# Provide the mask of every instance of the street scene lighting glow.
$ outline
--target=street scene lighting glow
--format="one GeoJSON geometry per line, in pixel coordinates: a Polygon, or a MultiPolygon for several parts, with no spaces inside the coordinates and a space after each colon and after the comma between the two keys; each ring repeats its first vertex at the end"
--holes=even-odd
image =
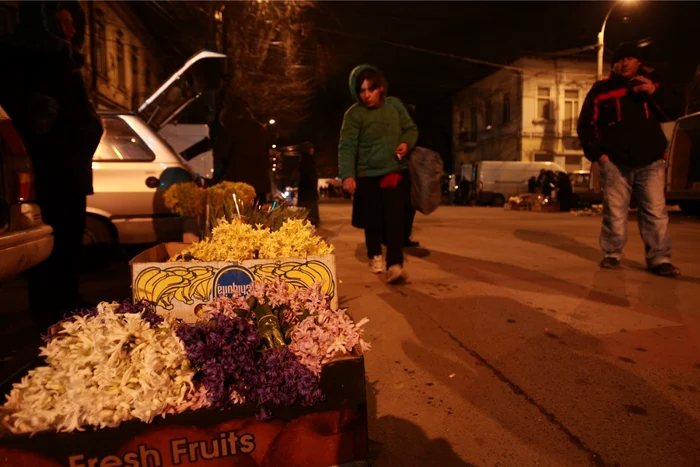
{"type": "Polygon", "coordinates": [[[269,122],[269,124],[273,125],[274,124],[277,122],[273,119],[270,119],[269,122]]]}
{"type": "Polygon", "coordinates": [[[274,149],[277,147],[276,144],[273,144],[271,147],[274,149]]]}

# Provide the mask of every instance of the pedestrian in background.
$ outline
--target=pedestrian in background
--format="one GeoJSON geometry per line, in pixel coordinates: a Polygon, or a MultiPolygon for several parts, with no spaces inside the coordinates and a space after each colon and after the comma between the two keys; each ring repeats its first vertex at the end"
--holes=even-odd
{"type": "Polygon", "coordinates": [[[600,244],[605,256],[599,266],[606,268],[618,268],[627,239],[628,214],[631,198],[633,193],[638,203],[639,229],[645,245],[647,266],[652,273],[663,276],[676,276],[681,273],[671,262],[672,251],[665,197],[666,164],[665,157],[667,141],[660,124],[676,117],[673,99],[669,89],[659,83],[653,71],[641,63],[639,48],[634,44],[621,44],[615,51],[612,60],[612,69],[610,77],[594,84],[584,102],[578,122],[578,133],[587,159],[600,164],[601,184],[604,198],[603,223],[600,235],[600,244]]]}
{"type": "Polygon", "coordinates": [[[408,197],[406,193],[410,188],[410,177],[406,156],[415,147],[419,131],[400,99],[386,96],[387,86],[383,75],[378,69],[370,65],[360,65],[353,70],[349,78],[350,92],[356,103],[346,111],[341,129],[339,147],[339,172],[345,190],[354,195],[352,220],[353,226],[364,229],[371,272],[382,273],[386,267],[386,279],[389,284],[404,278],[403,251],[405,236],[405,218],[408,197]],[[381,243],[382,229],[386,229],[387,253],[384,262],[381,243]]]}
{"type": "Polygon", "coordinates": [[[298,199],[297,206],[302,207],[308,210],[308,214],[307,219],[316,227],[320,225],[318,179],[316,162],[314,154],[315,150],[313,144],[309,142],[302,143],[299,165],[298,199]]]}
{"type": "Polygon", "coordinates": [[[16,78],[12,88],[3,87],[1,102],[15,122],[30,155],[36,178],[36,196],[44,222],[53,228],[54,246],[49,258],[28,272],[28,282],[30,310],[35,326],[42,331],[63,317],[65,312],[92,306],[80,296],[78,272],[86,220],[86,196],[93,193],[92,174],[92,158],[104,130],[88,96],[81,71],[86,59],[81,52],[85,37],[85,16],[78,2],[69,2],[21,2],[18,30],[11,50],[3,53],[3,64],[16,78]]]}

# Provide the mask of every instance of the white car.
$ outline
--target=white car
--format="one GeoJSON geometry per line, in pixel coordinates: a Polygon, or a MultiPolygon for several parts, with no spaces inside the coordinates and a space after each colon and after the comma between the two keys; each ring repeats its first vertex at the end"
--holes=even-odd
{"type": "Polygon", "coordinates": [[[8,280],[38,264],[49,256],[53,247],[53,233],[51,227],[43,223],[39,206],[34,201],[34,175],[30,159],[20,136],[6,112],[0,106],[0,281],[8,280]]]}
{"type": "Polygon", "coordinates": [[[207,90],[218,87],[224,68],[226,55],[208,51],[201,51],[192,57],[142,104],[136,113],[105,111],[99,112],[105,130],[101,141],[93,157],[93,182],[94,194],[87,197],[87,218],[84,244],[134,244],[181,240],[183,232],[183,219],[165,210],[162,194],[173,183],[193,180],[195,176],[210,177],[210,165],[203,164],[200,156],[191,167],[172,147],[183,148],[208,136],[208,126],[200,124],[196,125],[172,124],[173,119],[207,90]]]}

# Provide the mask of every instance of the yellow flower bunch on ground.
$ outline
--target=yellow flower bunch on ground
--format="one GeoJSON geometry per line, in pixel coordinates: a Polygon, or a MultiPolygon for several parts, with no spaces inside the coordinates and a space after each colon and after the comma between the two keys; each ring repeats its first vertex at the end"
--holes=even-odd
{"type": "Polygon", "coordinates": [[[233,194],[236,194],[236,197],[241,206],[246,206],[252,203],[256,195],[254,188],[248,184],[240,182],[232,182],[224,181],[212,186],[208,189],[213,199],[220,200],[233,200],[233,194]]]}
{"type": "Polygon", "coordinates": [[[259,259],[277,259],[329,254],[334,253],[334,247],[326,243],[321,237],[317,236],[311,223],[305,220],[297,219],[287,219],[280,229],[269,234],[262,243],[259,250],[259,259]]]}
{"type": "Polygon", "coordinates": [[[205,214],[207,205],[209,206],[211,218],[230,217],[237,213],[232,195],[236,194],[240,210],[252,203],[256,195],[254,188],[250,185],[240,182],[228,182],[224,181],[205,189],[198,186],[195,182],[177,183],[168,188],[163,195],[166,208],[172,213],[187,217],[197,217],[205,214]]]}
{"type": "Polygon", "coordinates": [[[255,259],[276,259],[311,256],[329,254],[334,252],[334,247],[325,242],[321,237],[315,235],[313,226],[307,221],[296,219],[288,219],[278,231],[272,232],[268,229],[260,226],[252,226],[236,219],[230,222],[221,220],[218,226],[213,229],[211,237],[193,244],[169,261],[223,261],[239,263],[246,260],[255,259]]]}
{"type": "Polygon", "coordinates": [[[184,183],[178,183],[171,186],[165,191],[163,195],[165,207],[171,212],[178,215],[186,217],[195,217],[204,214],[207,197],[206,190],[200,187],[193,182],[186,182],[184,183]]]}

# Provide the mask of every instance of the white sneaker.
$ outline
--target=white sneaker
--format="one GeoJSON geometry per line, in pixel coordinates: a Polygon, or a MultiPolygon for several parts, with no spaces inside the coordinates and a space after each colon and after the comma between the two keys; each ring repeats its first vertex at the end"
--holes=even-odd
{"type": "Polygon", "coordinates": [[[386,283],[394,283],[402,279],[406,279],[407,276],[402,266],[397,264],[398,265],[393,265],[389,267],[386,273],[386,283]]]}
{"type": "Polygon", "coordinates": [[[372,257],[370,261],[370,269],[373,273],[380,274],[384,272],[385,266],[384,260],[382,255],[377,255],[373,257],[372,257]]]}

